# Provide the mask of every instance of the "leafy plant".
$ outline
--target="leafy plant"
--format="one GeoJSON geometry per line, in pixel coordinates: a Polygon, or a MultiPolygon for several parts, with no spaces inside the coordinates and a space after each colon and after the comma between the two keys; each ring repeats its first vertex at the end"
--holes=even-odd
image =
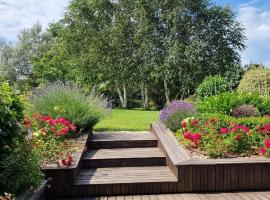
{"type": "Polygon", "coordinates": [[[209,113],[220,113],[230,115],[232,114],[232,110],[236,107],[240,105],[247,104],[252,105],[257,108],[261,114],[266,114],[270,113],[270,98],[261,96],[259,94],[251,93],[244,93],[230,92],[226,92],[220,94],[216,96],[212,96],[204,99],[204,100],[198,102],[197,105],[198,111],[202,113],[208,112],[209,113]]]}
{"type": "Polygon", "coordinates": [[[196,90],[196,94],[199,98],[203,98],[219,94],[223,92],[225,92],[229,90],[229,85],[225,79],[226,78],[224,78],[220,76],[207,76],[202,83],[198,86],[196,90]]]}
{"type": "Polygon", "coordinates": [[[260,67],[256,67],[258,68],[252,68],[246,72],[246,73],[243,78],[240,82],[238,89],[239,92],[253,92],[257,93],[261,95],[269,96],[270,94],[270,70],[260,67]]]}
{"type": "MultiPolygon", "coordinates": [[[[182,121],[182,127],[176,132],[176,136],[182,144],[190,148],[198,149],[210,157],[213,158],[231,157],[240,156],[256,155],[260,153],[260,148],[263,146],[264,142],[268,137],[268,133],[270,133],[270,121],[269,117],[264,117],[265,122],[260,124],[254,120],[254,124],[250,126],[240,123],[249,118],[244,118],[240,120],[232,117],[222,117],[219,113],[216,118],[213,114],[212,117],[200,116],[196,118],[191,119],[189,118],[182,121]]],[[[270,141],[269,143],[269,149],[270,147],[270,141]]]]}
{"type": "Polygon", "coordinates": [[[43,175],[40,169],[40,159],[39,155],[35,152],[30,144],[28,140],[16,140],[15,144],[10,147],[8,152],[3,157],[0,163],[0,177],[1,181],[0,186],[1,189],[0,192],[6,192],[13,193],[17,195],[37,186],[38,186],[43,179],[43,175]]]}
{"type": "Polygon", "coordinates": [[[109,112],[109,103],[107,98],[91,93],[87,95],[83,92],[76,86],[70,83],[54,82],[56,83],[49,84],[42,88],[37,89],[33,91],[33,95],[29,99],[30,103],[27,112],[28,116],[31,116],[36,113],[39,113],[43,115],[49,115],[55,118],[64,117],[68,119],[71,123],[75,123],[78,127],[78,129],[87,129],[93,127],[101,118],[106,116],[109,112]]]}
{"type": "Polygon", "coordinates": [[[257,108],[251,105],[250,105],[242,104],[244,105],[240,105],[233,109],[232,114],[232,116],[237,117],[255,117],[260,115],[260,113],[257,108]]]}

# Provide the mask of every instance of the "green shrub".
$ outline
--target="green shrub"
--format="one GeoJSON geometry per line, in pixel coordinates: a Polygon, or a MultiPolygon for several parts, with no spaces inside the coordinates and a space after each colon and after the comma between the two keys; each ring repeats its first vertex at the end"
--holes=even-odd
{"type": "Polygon", "coordinates": [[[5,82],[0,83],[0,149],[0,154],[4,152],[3,146],[4,147],[13,144],[14,139],[19,138],[17,137],[22,137],[27,133],[22,131],[20,124],[23,120],[23,107],[21,102],[19,98],[15,93],[8,83],[8,82],[3,81],[5,82]]]}
{"type": "Polygon", "coordinates": [[[241,156],[257,155],[262,152],[260,148],[265,148],[270,154],[270,142],[268,134],[270,133],[270,117],[240,118],[236,118],[220,114],[204,114],[192,119],[186,119],[182,121],[182,127],[176,132],[176,136],[182,144],[190,148],[199,149],[204,154],[212,158],[217,158],[241,156]],[[269,140],[269,144],[264,142],[269,140]]]}
{"type": "Polygon", "coordinates": [[[209,76],[204,79],[204,80],[198,87],[196,90],[196,94],[199,98],[203,98],[219,94],[223,92],[225,92],[229,90],[229,85],[223,77],[219,76],[209,76]]]}
{"type": "Polygon", "coordinates": [[[78,87],[69,83],[65,84],[60,82],[54,82],[56,83],[49,84],[42,88],[36,89],[33,94],[29,100],[29,104],[27,112],[28,115],[31,116],[36,113],[44,115],[49,115],[53,117],[53,118],[64,117],[77,125],[80,130],[80,128],[87,129],[93,127],[103,117],[107,115],[109,111],[107,99],[101,96],[98,96],[93,93],[87,95],[81,91],[78,87]]]}
{"type": "Polygon", "coordinates": [[[269,96],[270,94],[270,70],[268,69],[258,68],[254,68],[249,70],[248,70],[241,81],[240,82],[238,89],[239,92],[254,92],[259,94],[269,96]]]}
{"type": "Polygon", "coordinates": [[[31,188],[35,188],[40,184],[43,179],[43,175],[41,171],[40,172],[40,167],[39,163],[40,161],[39,156],[33,149],[29,142],[25,140],[18,140],[9,148],[9,152],[4,155],[0,163],[0,189],[1,187],[0,193],[6,192],[15,194],[16,196],[23,193],[31,188]]]}
{"type": "Polygon", "coordinates": [[[3,81],[0,85],[0,149],[0,195],[5,192],[9,193],[13,193],[16,195],[30,188],[30,186],[35,187],[40,183],[42,179],[42,175],[40,169],[39,160],[37,156],[30,145],[25,139],[27,132],[23,129],[21,124],[23,120],[23,108],[22,103],[19,98],[15,93],[8,83],[3,81]]]}
{"type": "Polygon", "coordinates": [[[168,128],[173,131],[176,131],[181,128],[181,123],[183,119],[191,117],[193,117],[197,114],[194,112],[187,111],[183,110],[185,111],[178,111],[174,113],[170,116],[167,119],[164,123],[166,126],[168,128]]]}
{"type": "Polygon", "coordinates": [[[255,117],[260,115],[260,113],[257,108],[251,105],[243,104],[244,105],[240,105],[234,108],[232,112],[232,116],[237,117],[255,117]]]}
{"type": "Polygon", "coordinates": [[[258,109],[261,114],[269,114],[270,112],[270,98],[264,97],[257,94],[251,93],[243,93],[229,92],[225,92],[227,93],[222,93],[216,96],[212,96],[205,99],[197,103],[197,107],[198,111],[202,113],[206,112],[213,113],[220,113],[230,115],[232,114],[232,110],[236,107],[243,104],[247,104],[252,105],[258,109]]]}

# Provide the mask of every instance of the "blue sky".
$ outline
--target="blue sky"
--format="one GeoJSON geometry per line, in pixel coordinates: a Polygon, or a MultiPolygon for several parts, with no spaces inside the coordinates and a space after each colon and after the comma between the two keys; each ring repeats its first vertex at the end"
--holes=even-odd
{"type": "MultiPolygon", "coordinates": [[[[237,19],[242,23],[245,28],[245,33],[248,39],[246,42],[247,49],[242,54],[242,63],[247,64],[251,62],[256,63],[261,63],[270,66],[270,0],[213,0],[216,4],[223,5],[230,5],[237,14],[237,19]]],[[[65,10],[65,8],[68,4],[69,0],[0,0],[0,38],[4,38],[11,41],[16,41],[16,36],[21,29],[31,27],[38,20],[45,28],[49,22],[57,21],[61,16],[65,10]]]]}

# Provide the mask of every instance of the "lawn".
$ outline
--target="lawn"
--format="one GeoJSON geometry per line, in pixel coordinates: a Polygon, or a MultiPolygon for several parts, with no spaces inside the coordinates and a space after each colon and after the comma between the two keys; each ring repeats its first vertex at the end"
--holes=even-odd
{"type": "Polygon", "coordinates": [[[127,130],[132,131],[142,131],[149,130],[150,124],[152,122],[158,119],[159,113],[159,111],[154,111],[134,110],[114,109],[113,108],[111,115],[104,119],[94,127],[95,132],[96,131],[105,131],[103,130],[110,131],[123,131],[127,130]]]}

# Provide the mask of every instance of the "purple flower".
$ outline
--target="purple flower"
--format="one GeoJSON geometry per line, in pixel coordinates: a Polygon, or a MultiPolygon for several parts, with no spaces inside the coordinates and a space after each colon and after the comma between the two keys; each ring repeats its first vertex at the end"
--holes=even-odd
{"type": "Polygon", "coordinates": [[[163,123],[164,122],[173,114],[177,112],[182,112],[180,111],[186,112],[195,113],[196,111],[195,107],[192,104],[181,101],[172,101],[171,104],[163,108],[160,112],[160,119],[163,123]]]}

